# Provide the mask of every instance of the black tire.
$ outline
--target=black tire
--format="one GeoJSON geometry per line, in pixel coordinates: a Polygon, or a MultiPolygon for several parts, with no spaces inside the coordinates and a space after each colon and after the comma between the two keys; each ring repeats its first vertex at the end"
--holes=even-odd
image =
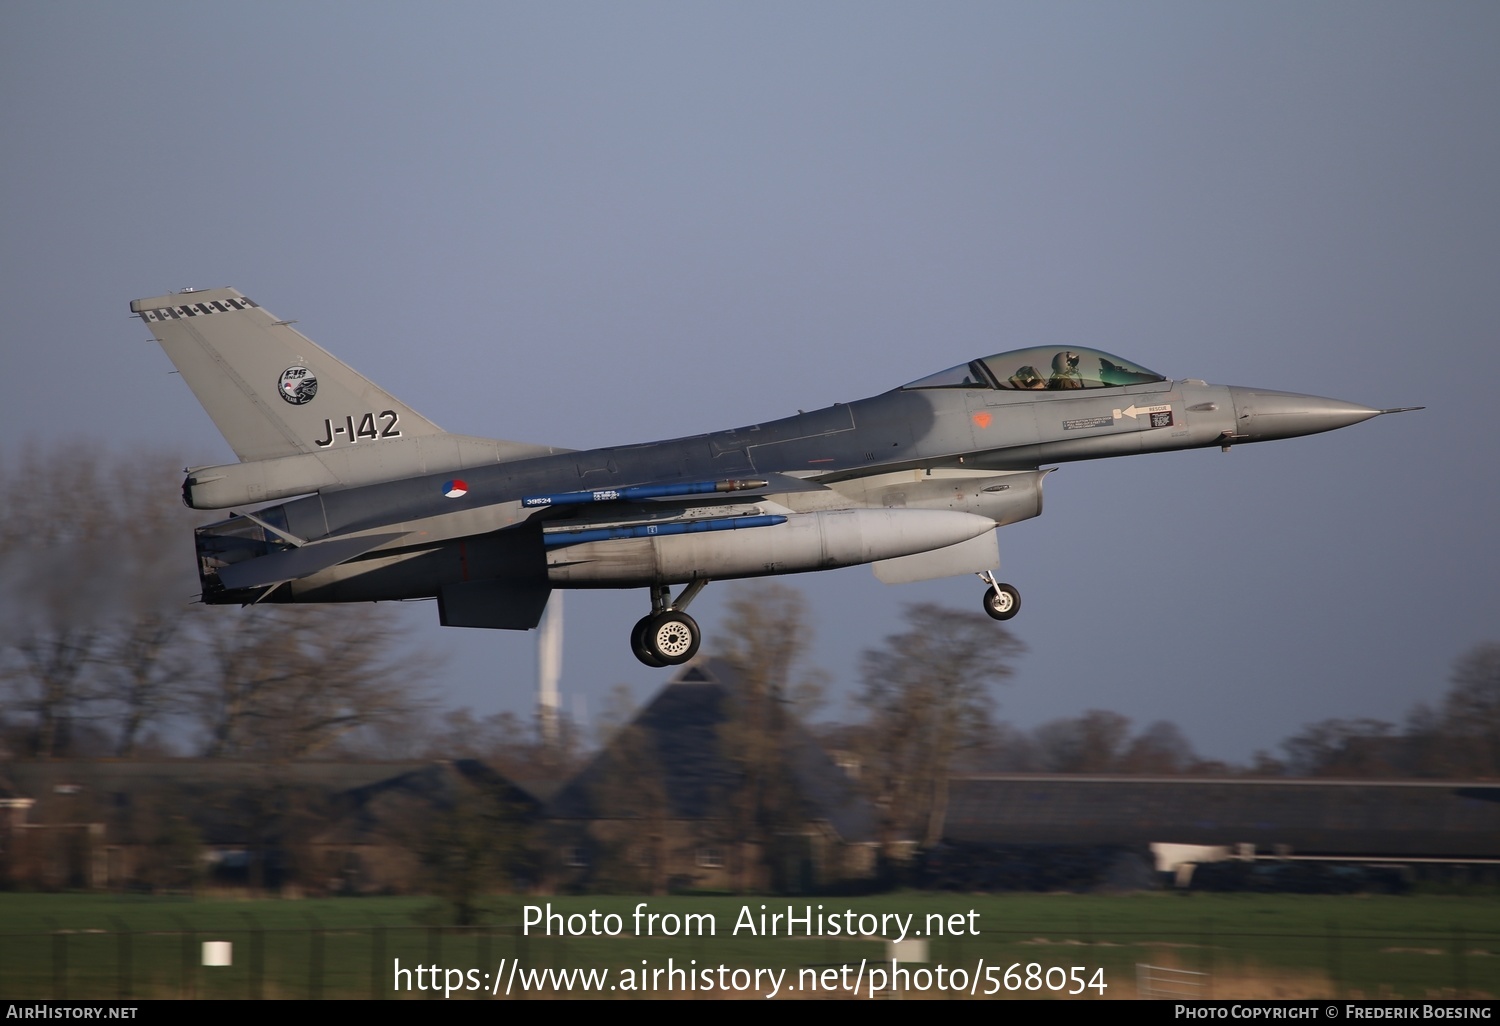
{"type": "Polygon", "coordinates": [[[1018,590],[1009,584],[1001,583],[985,591],[983,602],[985,612],[994,619],[1000,621],[1009,620],[1017,614],[1020,608],[1021,602],[1018,590]]]}
{"type": "Polygon", "coordinates": [[[631,644],[632,650],[638,660],[649,667],[658,668],[668,665],[650,650],[646,642],[646,633],[655,617],[648,615],[636,623],[631,632],[631,644]]]}
{"type": "Polygon", "coordinates": [[[642,649],[661,661],[663,665],[679,665],[688,661],[697,653],[701,642],[701,630],[691,617],[680,611],[670,610],[649,618],[642,634],[642,649]]]}

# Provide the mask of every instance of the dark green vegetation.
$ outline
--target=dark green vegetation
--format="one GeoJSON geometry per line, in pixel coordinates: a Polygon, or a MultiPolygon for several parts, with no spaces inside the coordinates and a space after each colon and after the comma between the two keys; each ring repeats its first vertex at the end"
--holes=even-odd
{"type": "Polygon", "coordinates": [[[444,926],[444,907],[429,898],[385,898],[278,901],[186,900],[66,895],[0,895],[0,995],[7,997],[390,997],[394,958],[404,967],[424,965],[492,973],[503,959],[519,958],[526,969],[610,968],[616,975],[626,968],[678,966],[785,967],[794,981],[799,969],[883,960],[883,943],[825,937],[733,935],[743,907],[754,913],[796,911],[912,914],[918,930],[929,916],[976,912],[980,934],[932,939],[929,964],[973,971],[980,959],[1002,972],[1016,962],[1053,966],[1103,969],[1107,997],[1135,997],[1139,963],[1209,974],[1194,978],[1214,997],[1497,995],[1500,988],[1500,897],[1339,897],[1145,894],[1116,897],[1080,895],[964,895],[909,892],[869,898],[608,897],[496,898],[485,900],[479,927],[444,926]],[[619,913],[624,931],[619,938],[522,936],[523,906],[548,904],[558,913],[619,913]],[[631,914],[642,900],[650,913],[711,913],[718,929],[714,937],[634,937],[631,914]],[[234,965],[223,969],[199,966],[201,943],[210,939],[234,942],[234,965]]]}

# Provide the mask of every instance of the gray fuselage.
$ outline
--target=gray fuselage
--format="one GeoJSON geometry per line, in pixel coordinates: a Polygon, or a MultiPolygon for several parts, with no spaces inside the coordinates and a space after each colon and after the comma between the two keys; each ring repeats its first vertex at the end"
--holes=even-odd
{"type": "MultiPolygon", "coordinates": [[[[553,587],[616,587],[681,582],[704,573],[727,578],[797,570],[775,565],[664,574],[579,571],[580,559],[550,560],[551,570],[537,564],[539,548],[522,540],[518,528],[679,517],[690,509],[713,509],[716,516],[775,507],[801,514],[871,507],[956,510],[987,517],[999,526],[1041,513],[1039,465],[1256,440],[1236,411],[1236,399],[1254,395],[1328,403],[1336,401],[1215,386],[1191,380],[1151,382],[1091,390],[1025,391],[954,387],[907,388],[763,424],[657,442],[572,452],[473,468],[462,473],[463,495],[448,497],[449,472],[315,494],[258,511],[258,516],[307,541],[376,532],[402,535],[360,558],[290,582],[263,599],[274,601],[348,601],[430,597],[454,581],[544,573],[553,587]],[[520,500],[535,493],[615,489],[651,482],[765,478],[785,483],[750,499],[726,495],[666,503],[614,504],[607,509],[527,509],[520,500]]],[[[214,589],[206,574],[206,599],[225,603],[252,600],[247,594],[214,589]]],[[[1340,403],[1362,419],[1379,411],[1340,403]]]]}

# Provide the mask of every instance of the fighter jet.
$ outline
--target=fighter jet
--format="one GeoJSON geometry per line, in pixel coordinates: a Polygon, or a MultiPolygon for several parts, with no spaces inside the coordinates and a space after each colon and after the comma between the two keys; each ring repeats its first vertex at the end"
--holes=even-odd
{"type": "Polygon", "coordinates": [[[218,288],[133,301],[130,310],[145,322],[240,460],[235,464],[189,468],[181,494],[192,509],[238,510],[195,531],[198,566],[205,603],[352,602],[433,598],[444,626],[522,630],[536,627],[553,588],[644,588],[651,604],[629,639],[634,654],[650,667],[684,663],[697,652],[702,634],[686,608],[709,582],[871,564],[880,581],[901,583],[975,573],[984,581],[983,606],[998,621],[1017,614],[1018,589],[998,579],[997,528],[1040,515],[1045,464],[1286,438],[1330,430],[1396,411],[1325,398],[1167,377],[1106,352],[1075,346],[1038,346],[976,359],[869,398],[750,426],[662,441],[578,451],[447,433],[233,288],[218,288]]]}

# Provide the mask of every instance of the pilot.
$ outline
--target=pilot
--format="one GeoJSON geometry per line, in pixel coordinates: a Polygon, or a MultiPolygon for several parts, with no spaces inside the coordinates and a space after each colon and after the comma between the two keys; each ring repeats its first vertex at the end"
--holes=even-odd
{"type": "Polygon", "coordinates": [[[1052,374],[1047,383],[1047,389],[1052,390],[1083,389],[1084,383],[1078,368],[1081,358],[1077,353],[1065,351],[1057,353],[1052,362],[1052,374]]]}
{"type": "Polygon", "coordinates": [[[1047,388],[1046,380],[1030,365],[1025,365],[1020,368],[1009,378],[1007,383],[1011,388],[1023,390],[1038,390],[1047,388]]]}

